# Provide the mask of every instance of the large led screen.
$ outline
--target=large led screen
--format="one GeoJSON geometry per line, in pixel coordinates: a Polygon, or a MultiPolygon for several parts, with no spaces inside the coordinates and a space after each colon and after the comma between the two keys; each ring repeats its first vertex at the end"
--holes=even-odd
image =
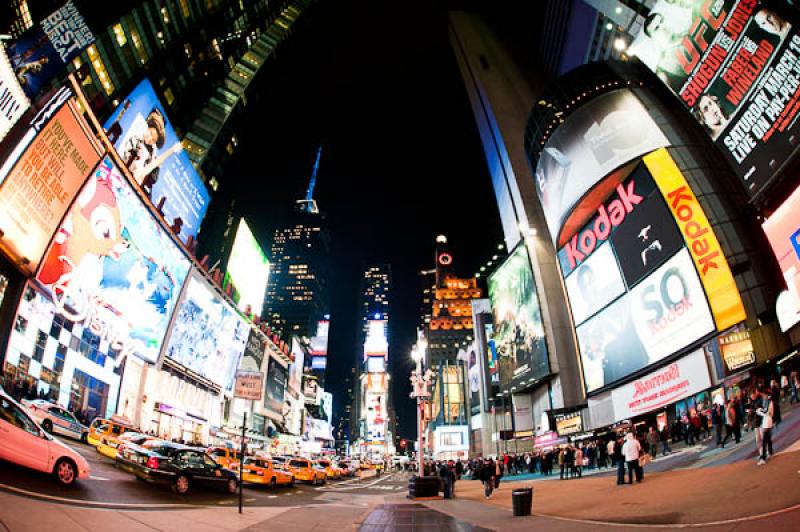
{"type": "Polygon", "coordinates": [[[369,357],[380,356],[386,358],[388,355],[388,348],[387,331],[388,325],[386,320],[368,320],[365,340],[364,345],[364,354],[365,360],[369,357]]]}
{"type": "Polygon", "coordinates": [[[493,336],[498,357],[500,380],[504,388],[520,388],[528,382],[542,378],[549,373],[549,363],[540,306],[527,249],[524,244],[520,244],[506,260],[488,279],[488,288],[495,328],[493,336]]]}
{"type": "Polygon", "coordinates": [[[750,195],[757,194],[795,150],[800,92],[800,37],[790,23],[779,14],[755,0],[657,0],[628,51],[633,55],[637,55],[678,97],[721,150],[741,179],[750,195]]]}
{"type": "Polygon", "coordinates": [[[625,286],[610,244],[604,243],[586,260],[582,263],[567,277],[565,282],[575,325],[579,325],[598,311],[603,308],[625,291],[625,286]]]}
{"type": "Polygon", "coordinates": [[[265,387],[264,402],[264,406],[275,412],[282,413],[284,402],[284,392],[287,380],[287,368],[283,367],[275,358],[270,358],[265,387]]]}
{"type": "Polygon", "coordinates": [[[156,361],[183,282],[189,270],[189,261],[149,212],[109,158],[103,158],[75,200],[54,237],[37,274],[37,279],[52,295],[59,313],[72,322],[84,324],[125,354],[133,354],[149,362],[156,361]]]}
{"type": "Polygon", "coordinates": [[[778,319],[782,330],[785,331],[800,321],[800,186],[775,211],[762,225],[764,231],[776,257],[788,289],[779,296],[777,308],[778,319]]]}
{"type": "Polygon", "coordinates": [[[196,236],[209,202],[209,194],[175,132],[162,105],[149,81],[145,78],[115,110],[106,122],[104,126],[116,150],[139,184],[176,234],[185,242],[189,236],[196,236]]]}
{"type": "Polygon", "coordinates": [[[5,179],[0,178],[0,226],[3,245],[12,256],[27,260],[27,267],[35,271],[52,237],[74,197],[100,159],[102,151],[67,91],[61,91],[60,96],[49,102],[45,109],[56,113],[47,121],[45,112],[37,116],[28,134],[31,140],[5,179]]]}
{"type": "Polygon", "coordinates": [[[30,102],[27,98],[6,55],[5,48],[0,44],[0,143],[8,133],[30,107],[30,102]]]}
{"type": "Polygon", "coordinates": [[[293,395],[298,396],[301,390],[301,386],[302,382],[305,356],[305,351],[302,347],[297,337],[292,337],[291,346],[291,352],[294,356],[294,361],[290,363],[288,375],[288,389],[293,392],[293,395]]]}
{"type": "Polygon", "coordinates": [[[241,218],[239,223],[226,270],[225,278],[232,281],[238,295],[238,305],[241,310],[255,314],[260,316],[264,301],[270,268],[268,260],[245,220],[241,218]]]}
{"type": "Polygon", "coordinates": [[[176,313],[165,351],[165,357],[180,365],[199,376],[218,385],[224,390],[231,390],[240,359],[245,350],[251,328],[245,320],[226,302],[197,273],[192,273],[188,278],[181,301],[176,313]]]}
{"type": "Polygon", "coordinates": [[[330,323],[327,319],[318,321],[317,331],[310,341],[310,351],[312,356],[317,357],[323,357],[327,356],[328,350],[328,342],[330,323]]]}
{"type": "MultiPolygon", "coordinates": [[[[617,167],[645,153],[670,144],[633,93],[627,90],[621,90],[608,93],[593,100],[576,110],[561,124],[547,141],[536,165],[536,183],[537,193],[542,205],[552,240],[560,247],[563,243],[560,234],[573,223],[569,219],[577,203],[601,180],[614,185],[604,178],[617,167]]],[[[603,190],[594,190],[593,194],[603,193],[603,190]]]]}

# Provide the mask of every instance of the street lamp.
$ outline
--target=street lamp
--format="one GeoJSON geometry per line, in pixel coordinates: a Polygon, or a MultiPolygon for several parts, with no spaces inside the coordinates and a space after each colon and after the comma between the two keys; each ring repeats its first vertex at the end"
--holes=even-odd
{"type": "Polygon", "coordinates": [[[418,468],[418,476],[424,476],[424,453],[422,440],[424,432],[424,422],[423,409],[425,399],[430,397],[429,386],[434,373],[429,369],[423,373],[422,365],[428,343],[421,337],[412,349],[411,356],[416,364],[416,368],[412,373],[410,378],[412,386],[412,392],[411,397],[417,399],[418,452],[417,450],[418,468]]]}

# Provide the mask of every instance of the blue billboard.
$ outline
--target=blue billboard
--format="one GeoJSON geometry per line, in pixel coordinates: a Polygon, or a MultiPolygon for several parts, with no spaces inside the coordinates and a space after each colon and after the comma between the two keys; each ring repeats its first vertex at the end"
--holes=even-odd
{"type": "Polygon", "coordinates": [[[190,236],[195,238],[209,203],[209,194],[169,121],[167,115],[150,82],[145,78],[115,110],[104,125],[116,150],[152,203],[183,242],[190,236]]]}

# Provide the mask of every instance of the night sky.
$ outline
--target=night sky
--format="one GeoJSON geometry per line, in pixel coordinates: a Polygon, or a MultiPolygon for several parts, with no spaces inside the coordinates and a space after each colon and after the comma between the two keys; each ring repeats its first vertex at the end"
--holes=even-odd
{"type": "Polygon", "coordinates": [[[420,271],[434,266],[434,240],[437,234],[448,235],[458,273],[471,277],[494,252],[503,238],[490,180],[468,99],[447,36],[446,9],[426,0],[372,2],[364,0],[342,1],[319,1],[300,19],[294,34],[260,72],[261,93],[248,109],[249,130],[242,134],[235,164],[226,176],[227,186],[223,196],[236,198],[237,214],[247,217],[266,251],[270,248],[271,228],[280,222],[283,213],[305,194],[317,145],[322,144],[323,152],[315,197],[321,210],[327,214],[332,238],[332,317],[326,389],[333,392],[336,418],[349,400],[342,385],[361,350],[356,340],[361,270],[368,263],[390,263],[393,271],[390,344],[395,400],[401,438],[416,438],[415,413],[409,394],[410,349],[415,339],[421,292],[420,271]]]}

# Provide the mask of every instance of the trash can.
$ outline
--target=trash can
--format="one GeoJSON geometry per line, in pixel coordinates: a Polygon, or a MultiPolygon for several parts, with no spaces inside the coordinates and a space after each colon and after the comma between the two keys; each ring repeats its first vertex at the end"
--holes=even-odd
{"type": "Polygon", "coordinates": [[[513,516],[531,516],[532,504],[533,488],[524,488],[520,489],[512,490],[512,494],[513,516]]]}

